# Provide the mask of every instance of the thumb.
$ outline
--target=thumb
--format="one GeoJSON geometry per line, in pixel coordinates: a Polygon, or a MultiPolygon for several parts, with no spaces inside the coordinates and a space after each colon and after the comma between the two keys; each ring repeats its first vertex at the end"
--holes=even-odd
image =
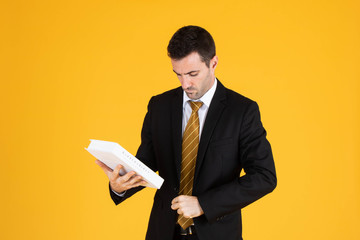
{"type": "Polygon", "coordinates": [[[110,177],[112,173],[113,170],[105,164],[99,160],[98,159],[94,162],[100,167],[101,167],[101,168],[108,177],[110,180],[110,177]]]}

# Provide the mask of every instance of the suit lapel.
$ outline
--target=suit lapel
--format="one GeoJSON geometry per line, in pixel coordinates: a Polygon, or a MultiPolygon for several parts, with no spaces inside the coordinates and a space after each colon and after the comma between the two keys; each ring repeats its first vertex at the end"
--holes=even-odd
{"type": "Polygon", "coordinates": [[[210,140],[218,121],[219,120],[226,105],[226,96],[225,87],[218,81],[216,90],[210,105],[205,121],[200,141],[199,146],[196,165],[194,180],[194,185],[197,179],[198,173],[200,169],[203,162],[206,151],[210,140]]]}
{"type": "Polygon", "coordinates": [[[172,129],[174,156],[175,163],[178,182],[180,182],[181,163],[182,141],[182,125],[183,103],[183,92],[181,86],[176,92],[172,104],[172,129]]]}
{"type": "MultiPolygon", "coordinates": [[[[203,162],[204,157],[210,140],[213,132],[222,113],[225,106],[226,95],[225,92],[225,88],[218,79],[217,87],[209,109],[207,115],[204,125],[199,145],[196,167],[194,179],[194,183],[196,182],[196,178],[203,162]]],[[[182,154],[182,125],[183,103],[183,92],[181,86],[176,92],[172,102],[172,130],[174,155],[174,159],[176,168],[177,178],[178,182],[180,182],[180,178],[182,154]]]]}

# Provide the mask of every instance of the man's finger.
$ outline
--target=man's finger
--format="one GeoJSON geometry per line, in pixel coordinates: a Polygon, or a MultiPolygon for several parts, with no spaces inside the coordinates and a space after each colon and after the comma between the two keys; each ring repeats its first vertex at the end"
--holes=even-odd
{"type": "Polygon", "coordinates": [[[122,180],[125,182],[130,181],[128,180],[136,174],[134,171],[131,171],[122,176],[122,180]]]}
{"type": "Polygon", "coordinates": [[[96,160],[95,163],[102,169],[109,179],[110,181],[112,174],[112,169],[110,168],[99,160],[96,160]]]}
{"type": "Polygon", "coordinates": [[[142,180],[139,185],[140,186],[147,186],[148,182],[144,180],[142,180]]]}
{"type": "Polygon", "coordinates": [[[140,176],[135,176],[133,177],[129,180],[130,185],[131,184],[132,185],[137,184],[142,181],[142,177],[140,176]]]}
{"type": "Polygon", "coordinates": [[[171,206],[171,207],[173,210],[177,210],[179,207],[178,203],[173,203],[171,206]]]}
{"type": "Polygon", "coordinates": [[[105,172],[112,172],[112,169],[110,168],[105,164],[99,160],[97,159],[95,162],[97,165],[101,167],[104,171],[105,172]]]}
{"type": "Polygon", "coordinates": [[[119,175],[120,171],[123,167],[120,163],[119,165],[118,165],[114,168],[113,173],[115,175],[119,175]]]}
{"type": "Polygon", "coordinates": [[[116,166],[112,172],[112,174],[110,178],[110,181],[116,181],[116,178],[117,180],[120,176],[119,174],[120,170],[124,167],[123,166],[119,164],[119,165],[116,166]]]}
{"type": "Polygon", "coordinates": [[[178,197],[177,197],[173,199],[171,203],[173,204],[178,202],[178,197]]]}
{"type": "MultiPolygon", "coordinates": [[[[177,213],[180,215],[184,214],[183,213],[180,208],[177,210],[177,213]]],[[[185,216],[184,215],[184,217],[185,217],[185,216]]]]}
{"type": "Polygon", "coordinates": [[[146,186],[147,182],[143,180],[141,180],[135,183],[135,184],[130,187],[133,187],[146,186]]]}

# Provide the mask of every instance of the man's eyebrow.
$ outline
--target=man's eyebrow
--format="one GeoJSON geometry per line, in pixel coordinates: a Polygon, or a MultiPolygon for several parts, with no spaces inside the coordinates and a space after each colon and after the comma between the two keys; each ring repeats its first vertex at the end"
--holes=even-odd
{"type": "MultiPolygon", "coordinates": [[[[185,75],[187,75],[193,73],[201,71],[199,70],[193,70],[189,72],[184,74],[185,75]]],[[[174,70],[172,71],[178,75],[182,75],[178,73],[174,70]]]]}

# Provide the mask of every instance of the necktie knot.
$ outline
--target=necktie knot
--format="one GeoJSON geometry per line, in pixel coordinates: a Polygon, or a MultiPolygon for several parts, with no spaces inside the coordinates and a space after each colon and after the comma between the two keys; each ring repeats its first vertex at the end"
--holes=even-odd
{"type": "Polygon", "coordinates": [[[203,102],[199,101],[198,102],[190,101],[190,103],[192,110],[196,112],[200,109],[203,104],[203,102]]]}

